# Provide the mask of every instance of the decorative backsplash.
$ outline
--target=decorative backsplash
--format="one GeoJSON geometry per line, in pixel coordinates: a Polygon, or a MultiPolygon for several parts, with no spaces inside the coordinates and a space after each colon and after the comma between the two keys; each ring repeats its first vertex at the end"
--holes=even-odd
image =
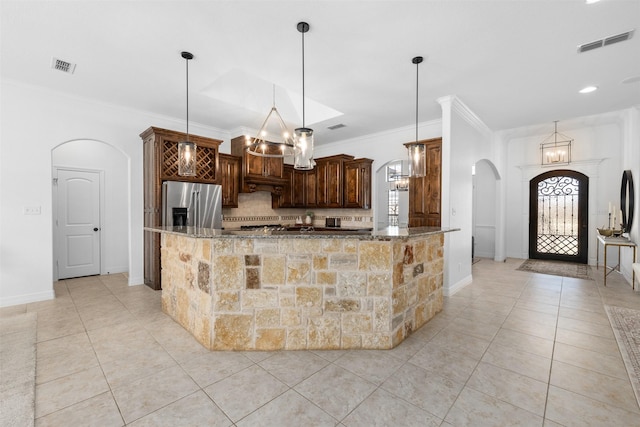
{"type": "Polygon", "coordinates": [[[318,226],[324,226],[326,217],[340,218],[342,227],[373,227],[373,214],[371,210],[355,209],[272,209],[271,194],[267,192],[261,191],[260,192],[239,194],[239,208],[223,208],[223,227],[231,229],[238,228],[242,225],[261,225],[271,224],[294,225],[299,217],[303,221],[307,212],[313,212],[313,225],[318,226]]]}

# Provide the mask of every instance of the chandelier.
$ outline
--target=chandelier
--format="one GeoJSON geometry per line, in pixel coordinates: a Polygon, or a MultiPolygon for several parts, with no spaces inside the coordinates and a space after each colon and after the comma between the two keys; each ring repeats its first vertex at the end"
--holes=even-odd
{"type": "Polygon", "coordinates": [[[549,136],[540,144],[541,158],[541,165],[544,166],[568,165],[571,161],[571,144],[573,140],[567,136],[557,132],[557,125],[558,121],[554,121],[555,128],[554,129],[554,133],[549,136]]]}
{"type": "Polygon", "coordinates": [[[249,154],[262,157],[282,158],[289,156],[294,156],[294,142],[293,137],[283,120],[275,105],[275,84],[273,87],[273,101],[271,109],[254,139],[246,135],[246,150],[249,154]],[[279,128],[279,136],[272,135],[270,137],[267,130],[270,122],[275,120],[279,128]],[[268,137],[277,141],[272,141],[265,139],[268,137]]]}

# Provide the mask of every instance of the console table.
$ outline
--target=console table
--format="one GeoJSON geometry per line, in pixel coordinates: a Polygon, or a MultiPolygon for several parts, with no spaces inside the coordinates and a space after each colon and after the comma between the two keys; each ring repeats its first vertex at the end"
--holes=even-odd
{"type": "MultiPolygon", "coordinates": [[[[604,262],[604,286],[606,286],[606,281],[607,275],[614,271],[620,271],[620,251],[621,247],[629,247],[633,249],[633,258],[632,262],[636,263],[636,251],[637,245],[628,239],[621,237],[606,237],[601,235],[597,235],[597,244],[602,245],[603,246],[604,262]],[[607,264],[607,250],[608,246],[614,246],[618,247],[618,262],[616,266],[610,268],[607,264]]],[[[596,251],[596,269],[599,269],[599,245],[596,251]]],[[[632,270],[632,287],[635,291],[635,270],[632,270]]]]}

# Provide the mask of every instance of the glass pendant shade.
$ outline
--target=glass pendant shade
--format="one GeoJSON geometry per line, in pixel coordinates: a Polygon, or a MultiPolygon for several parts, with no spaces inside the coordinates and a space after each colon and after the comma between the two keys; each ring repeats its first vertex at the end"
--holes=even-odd
{"type": "Polygon", "coordinates": [[[178,144],[178,174],[181,176],[196,176],[196,168],[197,152],[196,154],[197,147],[195,143],[187,141],[183,141],[178,144]]]}
{"type": "Polygon", "coordinates": [[[196,165],[197,161],[196,152],[197,147],[195,143],[189,141],[189,72],[188,63],[194,56],[189,52],[183,51],[180,56],[185,59],[186,69],[186,141],[178,142],[178,176],[196,176],[196,165]]]}
{"type": "Polygon", "coordinates": [[[294,143],[295,147],[294,168],[300,170],[309,170],[313,169],[315,165],[315,161],[313,160],[314,142],[313,130],[309,128],[297,128],[295,131],[294,143]]]}
{"type": "Polygon", "coordinates": [[[413,143],[405,144],[407,147],[408,154],[409,172],[409,176],[414,177],[422,177],[426,175],[426,148],[424,144],[418,143],[413,143]]]}

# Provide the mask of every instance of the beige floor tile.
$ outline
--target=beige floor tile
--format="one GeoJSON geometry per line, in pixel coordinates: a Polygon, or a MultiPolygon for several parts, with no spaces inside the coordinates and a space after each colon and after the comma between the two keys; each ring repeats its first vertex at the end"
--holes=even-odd
{"type": "Polygon", "coordinates": [[[35,427],[83,426],[90,427],[114,427],[123,426],[124,422],[116,405],[111,392],[106,392],[98,395],[42,417],[35,420],[35,427]]]}
{"type": "Polygon", "coordinates": [[[473,426],[494,427],[515,426],[542,426],[543,418],[513,405],[467,387],[465,387],[444,420],[455,426],[473,426]]]}
{"type": "Polygon", "coordinates": [[[200,390],[162,408],[127,425],[138,427],[173,427],[177,426],[204,427],[216,426],[225,427],[231,426],[232,422],[227,417],[204,392],[200,390]]]}
{"type": "Polygon", "coordinates": [[[484,300],[475,299],[467,308],[471,308],[496,314],[504,315],[508,315],[513,307],[514,304],[502,304],[484,300]]]}
{"type": "Polygon", "coordinates": [[[397,357],[392,356],[389,352],[382,350],[372,350],[370,351],[356,351],[348,352],[334,362],[335,364],[368,381],[378,385],[385,381],[391,375],[405,362],[397,357]]]}
{"type": "Polygon", "coordinates": [[[270,373],[286,384],[292,387],[326,366],[329,362],[311,352],[303,351],[296,351],[292,352],[276,352],[271,356],[257,363],[270,373]]]}
{"type": "Polygon", "coordinates": [[[456,331],[473,336],[480,339],[489,341],[493,339],[493,338],[500,328],[500,325],[492,325],[484,323],[475,322],[475,321],[460,317],[456,318],[458,319],[453,320],[447,328],[449,330],[456,331]]]}
{"type": "Polygon", "coordinates": [[[275,426],[282,427],[297,427],[301,426],[328,427],[332,427],[337,425],[337,420],[325,412],[293,390],[288,391],[260,408],[243,419],[236,423],[237,427],[275,426]]]}
{"type": "Polygon", "coordinates": [[[467,308],[459,314],[460,318],[471,320],[471,321],[500,327],[506,318],[506,315],[502,315],[472,308],[467,308]]]}
{"type": "Polygon", "coordinates": [[[87,348],[72,350],[47,357],[42,357],[38,354],[36,369],[36,383],[40,384],[76,373],[99,365],[98,360],[90,344],[87,348]]]}
{"type": "Polygon", "coordinates": [[[595,323],[602,325],[610,325],[608,318],[606,314],[580,310],[567,307],[561,307],[560,309],[559,316],[562,317],[586,322],[595,323]]]}
{"type": "Polygon", "coordinates": [[[355,409],[358,405],[376,389],[376,385],[359,377],[352,373],[336,365],[330,364],[310,377],[295,386],[296,391],[338,420],[342,419],[355,409]]]}
{"type": "Polygon", "coordinates": [[[113,394],[124,419],[126,423],[130,423],[193,393],[198,390],[198,385],[179,367],[174,367],[161,371],[159,371],[152,375],[127,384],[121,387],[112,389],[113,394]]]}
{"type": "Polygon", "coordinates": [[[546,314],[557,315],[559,307],[557,304],[546,304],[542,302],[532,301],[524,299],[519,299],[513,308],[525,309],[531,311],[544,313],[546,314]]]}
{"type": "Polygon", "coordinates": [[[547,381],[543,382],[481,361],[466,385],[466,386],[533,413],[542,417],[544,412],[547,389],[547,381]]]}
{"type": "Polygon", "coordinates": [[[616,340],[613,338],[604,338],[580,332],[563,329],[558,329],[556,335],[556,341],[562,343],[588,350],[594,351],[606,355],[614,357],[620,357],[620,352],[616,340]]]}
{"type": "Polygon", "coordinates": [[[94,367],[45,383],[36,386],[36,409],[35,414],[36,418],[52,413],[105,392],[109,390],[107,383],[100,367],[94,367]]]}
{"type": "Polygon", "coordinates": [[[504,369],[507,369],[519,374],[547,383],[549,379],[551,363],[551,358],[541,356],[512,347],[504,346],[494,342],[489,347],[482,360],[482,361],[504,369]]]}
{"type": "MultiPolygon", "coordinates": [[[[408,361],[413,365],[463,384],[468,380],[478,363],[476,359],[470,358],[458,353],[454,352],[432,345],[427,345],[408,361]]],[[[358,357],[357,353],[354,357],[358,357]]]]}
{"type": "Polygon", "coordinates": [[[422,369],[410,364],[406,364],[382,384],[381,388],[443,419],[453,404],[465,384],[459,383],[452,380],[422,369]]]}
{"type": "Polygon", "coordinates": [[[203,388],[228,377],[244,369],[254,363],[241,353],[233,352],[211,352],[194,358],[185,362],[181,365],[184,369],[194,380],[199,386],[203,388]]]}
{"type": "Polygon", "coordinates": [[[153,345],[122,356],[122,358],[111,360],[107,362],[101,362],[102,369],[109,384],[112,388],[120,387],[137,380],[151,375],[158,371],[177,366],[177,362],[163,349],[156,343],[153,345]]]}
{"type": "Polygon", "coordinates": [[[538,311],[534,311],[522,308],[515,307],[504,321],[511,320],[518,320],[533,323],[535,322],[538,325],[542,325],[555,328],[558,318],[557,314],[542,313],[538,311]]]}
{"type": "Polygon", "coordinates": [[[460,332],[447,329],[444,329],[433,338],[430,342],[431,345],[457,352],[465,356],[473,359],[480,360],[489,345],[490,341],[474,337],[460,332]]]}
{"type": "Polygon", "coordinates": [[[607,426],[638,426],[638,413],[625,410],[579,394],[552,385],[549,390],[546,417],[551,420],[568,427],[581,427],[592,426],[596,427],[607,426]]]}
{"type": "Polygon", "coordinates": [[[615,338],[613,331],[610,325],[604,325],[573,319],[563,317],[559,317],[558,322],[558,328],[585,333],[591,335],[607,338],[615,338]]]}
{"type": "Polygon", "coordinates": [[[204,390],[232,421],[238,421],[270,401],[289,390],[288,386],[277,379],[260,367],[255,364],[241,371],[211,385],[204,390]]]}
{"type": "Polygon", "coordinates": [[[26,313],[27,311],[27,304],[19,304],[21,305],[17,305],[5,307],[0,307],[0,317],[5,318],[3,317],[8,317],[26,313]]]}
{"type": "Polygon", "coordinates": [[[524,333],[508,329],[501,329],[496,335],[493,342],[504,346],[511,347],[527,352],[539,355],[544,357],[551,358],[553,347],[553,341],[524,333]]]}
{"type": "Polygon", "coordinates": [[[572,365],[598,372],[607,375],[625,380],[628,379],[628,374],[621,356],[608,356],[597,352],[576,347],[559,342],[555,344],[553,359],[572,365]]]}
{"type": "Polygon", "coordinates": [[[555,325],[550,325],[540,324],[530,320],[525,320],[514,318],[507,318],[502,326],[503,329],[507,329],[549,340],[554,340],[556,328],[555,325]]]}
{"type": "Polygon", "coordinates": [[[382,389],[378,389],[366,399],[351,413],[341,423],[346,427],[353,427],[368,426],[372,427],[401,426],[409,426],[436,427],[441,425],[440,419],[418,407],[398,398],[382,389]]]}
{"type": "Polygon", "coordinates": [[[554,361],[552,365],[552,370],[550,384],[582,395],[598,401],[630,411],[640,413],[640,411],[628,378],[624,380],[606,375],[593,371],[571,365],[558,361],[554,361]]]}
{"type": "Polygon", "coordinates": [[[165,317],[153,323],[153,327],[146,329],[155,339],[174,359],[180,363],[184,363],[200,355],[208,354],[210,351],[204,347],[187,331],[169,317],[165,317]]]}

